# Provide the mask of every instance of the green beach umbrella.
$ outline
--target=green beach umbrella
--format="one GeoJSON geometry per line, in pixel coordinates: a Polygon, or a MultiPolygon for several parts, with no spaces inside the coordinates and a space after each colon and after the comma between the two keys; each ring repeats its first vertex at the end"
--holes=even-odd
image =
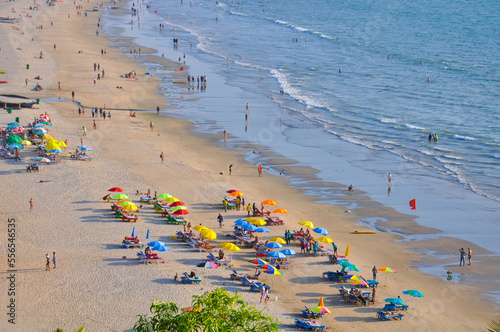
{"type": "Polygon", "coordinates": [[[172,211],[183,210],[187,210],[187,207],[183,206],[176,206],[169,209],[172,211]]]}
{"type": "Polygon", "coordinates": [[[6,140],[6,143],[20,143],[22,140],[19,136],[15,135],[9,135],[6,140]]]}
{"type": "Polygon", "coordinates": [[[112,199],[119,200],[123,199],[127,199],[130,198],[126,195],[122,194],[118,194],[114,196],[113,195],[112,199]]]}

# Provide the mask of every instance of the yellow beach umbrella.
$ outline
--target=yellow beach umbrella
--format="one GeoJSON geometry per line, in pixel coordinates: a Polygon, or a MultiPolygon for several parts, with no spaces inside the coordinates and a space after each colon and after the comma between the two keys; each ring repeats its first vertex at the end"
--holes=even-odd
{"type": "Polygon", "coordinates": [[[202,225],[198,225],[192,228],[196,231],[202,232],[200,231],[207,229],[208,229],[208,228],[202,225]]]}
{"type": "Polygon", "coordinates": [[[122,209],[124,210],[133,211],[138,210],[138,208],[135,204],[131,203],[132,204],[123,205],[122,209]]]}
{"type": "Polygon", "coordinates": [[[213,230],[209,229],[205,229],[200,232],[203,237],[209,240],[215,240],[217,237],[217,235],[213,230]]]}
{"type": "Polygon", "coordinates": [[[172,203],[180,201],[178,198],[174,197],[170,197],[164,200],[167,201],[165,202],[172,203]]]}
{"type": "Polygon", "coordinates": [[[345,257],[348,257],[350,253],[350,246],[348,243],[348,245],[345,252],[345,257]]]}
{"type": "Polygon", "coordinates": [[[253,222],[251,223],[258,226],[262,226],[267,224],[267,222],[261,219],[258,219],[253,222]]]}
{"type": "Polygon", "coordinates": [[[308,227],[312,229],[314,229],[314,226],[312,222],[308,221],[302,221],[297,223],[300,225],[302,225],[308,227]]]}
{"type": "Polygon", "coordinates": [[[219,244],[218,245],[222,247],[223,247],[229,244],[232,244],[232,242],[223,242],[219,244]]]}
{"type": "Polygon", "coordinates": [[[277,242],[281,244],[286,244],[286,243],[282,238],[278,237],[275,237],[271,239],[268,241],[273,242],[277,242]]]}
{"type": "Polygon", "coordinates": [[[63,141],[57,141],[57,144],[61,147],[67,147],[66,143],[63,141]]]}
{"type": "Polygon", "coordinates": [[[323,237],[318,238],[317,241],[324,243],[331,243],[334,241],[331,238],[323,236],[323,237]]]}
{"type": "Polygon", "coordinates": [[[241,251],[241,249],[237,246],[232,243],[227,243],[223,248],[224,250],[233,251],[241,251]]]}
{"type": "Polygon", "coordinates": [[[27,140],[26,140],[22,140],[21,142],[21,146],[22,145],[28,146],[33,144],[29,141],[27,140]]]}

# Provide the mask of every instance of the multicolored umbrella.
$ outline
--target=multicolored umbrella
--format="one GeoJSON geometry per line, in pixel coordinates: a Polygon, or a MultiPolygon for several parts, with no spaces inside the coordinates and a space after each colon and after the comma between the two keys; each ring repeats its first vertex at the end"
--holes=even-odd
{"type": "Polygon", "coordinates": [[[331,314],[331,311],[324,306],[324,302],[323,297],[321,297],[319,302],[317,306],[312,308],[311,311],[312,312],[317,313],[321,313],[326,314],[324,313],[331,314]]]}
{"type": "Polygon", "coordinates": [[[263,272],[267,274],[279,275],[283,275],[283,274],[280,270],[276,269],[270,269],[263,272]]]}
{"type": "Polygon", "coordinates": [[[24,128],[21,126],[15,126],[17,127],[13,127],[11,130],[12,133],[22,133],[24,132],[24,128]]]}
{"type": "Polygon", "coordinates": [[[355,280],[350,284],[353,285],[359,285],[363,287],[369,287],[366,281],[362,279],[358,279],[360,280],[355,280]]]}
{"type": "Polygon", "coordinates": [[[114,196],[110,199],[118,200],[129,199],[129,197],[127,195],[123,194],[118,194],[114,196]]]}
{"type": "Polygon", "coordinates": [[[400,298],[399,297],[397,298],[387,298],[383,300],[386,302],[391,303],[397,305],[406,305],[404,301],[400,298]]]}
{"type": "MultiPolygon", "coordinates": [[[[388,273],[397,273],[397,271],[392,269],[389,267],[381,267],[376,270],[388,273]]],[[[384,280],[384,283],[386,287],[387,275],[386,273],[384,280]]]]}
{"type": "Polygon", "coordinates": [[[401,293],[408,295],[410,295],[414,297],[424,297],[424,294],[417,290],[406,290],[408,291],[404,291],[401,293]]]}
{"type": "Polygon", "coordinates": [[[256,258],[257,259],[252,259],[248,261],[250,263],[259,265],[263,265],[268,264],[268,262],[264,260],[256,258]]]}
{"type": "Polygon", "coordinates": [[[174,211],[183,210],[187,210],[187,207],[183,206],[175,206],[170,209],[170,210],[176,212],[174,211]]]}
{"type": "Polygon", "coordinates": [[[217,269],[218,267],[215,263],[208,261],[203,265],[204,268],[211,269],[217,269]]]}
{"type": "Polygon", "coordinates": [[[314,226],[312,222],[308,221],[302,221],[297,223],[300,225],[302,225],[312,229],[314,229],[314,226]]]}

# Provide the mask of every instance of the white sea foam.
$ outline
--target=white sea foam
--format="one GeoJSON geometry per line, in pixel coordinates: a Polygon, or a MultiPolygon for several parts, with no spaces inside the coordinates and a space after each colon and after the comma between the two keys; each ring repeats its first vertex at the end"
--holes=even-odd
{"type": "Polygon", "coordinates": [[[380,122],[385,123],[397,123],[397,120],[392,118],[382,118],[380,121],[380,122]]]}
{"type": "Polygon", "coordinates": [[[471,137],[459,135],[453,135],[454,140],[455,139],[462,140],[473,141],[477,139],[471,137]]]}
{"type": "Polygon", "coordinates": [[[409,124],[404,124],[405,127],[409,129],[419,130],[423,130],[421,131],[425,130],[425,128],[409,124]]]}

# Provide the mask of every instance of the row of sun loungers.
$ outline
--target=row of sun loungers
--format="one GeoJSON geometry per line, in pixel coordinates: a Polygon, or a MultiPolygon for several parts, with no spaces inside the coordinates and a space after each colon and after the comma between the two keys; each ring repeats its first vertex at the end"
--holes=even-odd
{"type": "Polygon", "coordinates": [[[358,304],[369,305],[370,301],[370,297],[371,293],[369,292],[362,292],[359,294],[355,294],[353,293],[349,290],[343,287],[339,290],[339,291],[344,301],[346,301],[353,304],[358,304]]]}

